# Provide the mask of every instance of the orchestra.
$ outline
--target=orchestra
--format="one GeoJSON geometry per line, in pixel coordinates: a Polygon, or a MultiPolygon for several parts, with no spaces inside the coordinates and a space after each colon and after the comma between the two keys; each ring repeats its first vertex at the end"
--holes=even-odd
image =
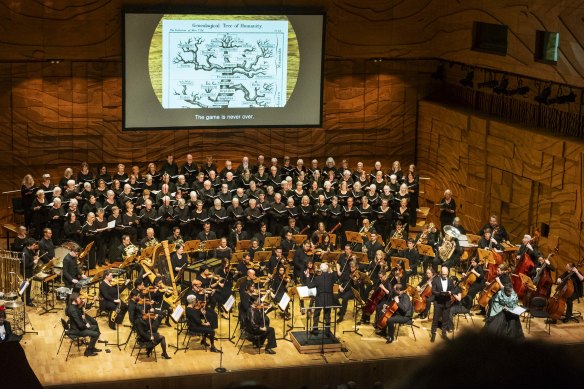
{"type": "MultiPolygon", "coordinates": [[[[240,327],[261,339],[267,354],[274,354],[277,344],[270,314],[283,301],[277,313],[284,321],[294,319],[294,302],[298,287],[315,288],[316,294],[297,299],[310,336],[335,336],[336,328],[346,317],[360,314],[360,326],[375,325],[376,333],[391,344],[395,338],[395,324],[423,320],[431,314],[430,341],[434,342],[439,329],[444,340],[453,329],[452,320],[455,314],[484,311],[489,329],[500,331],[504,324],[520,334],[521,324],[508,317],[500,323],[501,312],[540,297],[549,302],[549,310],[562,322],[574,320],[573,302],[582,296],[583,276],[576,261],[567,264],[562,275],[552,255],[546,257],[528,233],[507,258],[502,253],[509,248],[509,235],[495,214],[478,232],[478,242],[470,247],[468,259],[463,263],[463,242],[471,231],[462,227],[452,191],[446,189],[433,217],[440,220],[440,230],[431,222],[418,224],[419,182],[414,166],[403,175],[398,161],[385,173],[379,161],[369,175],[362,163],[352,172],[346,160],[339,170],[329,158],[321,170],[317,159],[306,170],[301,159],[293,163],[250,166],[248,158],[237,168],[226,162],[220,173],[212,159],[199,166],[190,154],[180,169],[170,154],[159,171],[153,163],[143,177],[134,167],[129,175],[121,164],[111,179],[103,165],[94,175],[84,163],[77,176],[67,170],[59,192],[47,181],[37,188],[29,181],[23,192],[28,204],[26,224],[18,238],[25,263],[25,278],[33,277],[39,267],[50,263],[64,242],[73,242],[62,259],[62,283],[72,292],[66,312],[72,331],[90,339],[84,355],[94,356],[100,351],[94,347],[100,335],[98,323],[86,313],[85,291],[94,283],[98,291],[99,309],[108,313],[110,322],[121,325],[126,315],[140,342],[145,343],[148,357],[159,344],[164,358],[169,359],[165,336],[158,332],[163,321],[172,329],[169,319],[182,303],[187,331],[202,335],[201,344],[209,342],[211,352],[222,352],[216,345],[221,321],[232,319],[227,304],[235,299],[240,327]],[[492,252],[496,260],[490,263],[476,253],[477,248],[492,252]],[[350,311],[349,300],[363,298],[364,305],[350,311]],[[399,240],[406,241],[396,250],[391,243],[399,240]],[[339,306],[338,315],[331,315],[333,307],[339,306]],[[28,232],[41,240],[26,238],[28,232]]],[[[28,287],[23,297],[28,305],[34,306],[28,287]]]]}

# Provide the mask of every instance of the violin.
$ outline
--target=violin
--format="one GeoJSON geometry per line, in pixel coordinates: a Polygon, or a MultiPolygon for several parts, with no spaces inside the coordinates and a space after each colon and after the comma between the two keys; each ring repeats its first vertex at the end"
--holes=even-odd
{"type": "Polygon", "coordinates": [[[143,321],[144,320],[154,320],[156,319],[158,315],[156,313],[152,312],[146,312],[142,314],[143,321]]]}
{"type": "Polygon", "coordinates": [[[152,300],[148,298],[140,298],[137,303],[139,305],[152,305],[152,300]]]}

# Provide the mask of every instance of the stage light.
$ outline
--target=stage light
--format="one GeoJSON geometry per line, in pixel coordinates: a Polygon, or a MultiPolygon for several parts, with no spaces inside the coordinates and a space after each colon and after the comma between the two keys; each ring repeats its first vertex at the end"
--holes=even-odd
{"type": "Polygon", "coordinates": [[[540,95],[535,96],[534,100],[538,103],[548,105],[552,103],[548,100],[551,94],[551,87],[547,86],[538,94],[540,95]]]}
{"type": "Polygon", "coordinates": [[[465,78],[461,79],[459,82],[460,84],[466,87],[473,88],[474,86],[474,81],[473,83],[474,75],[474,71],[472,70],[468,72],[465,78]]]}
{"type": "Polygon", "coordinates": [[[432,73],[431,76],[432,79],[437,80],[443,81],[444,79],[444,70],[445,72],[444,64],[439,64],[435,72],[432,73]]]}

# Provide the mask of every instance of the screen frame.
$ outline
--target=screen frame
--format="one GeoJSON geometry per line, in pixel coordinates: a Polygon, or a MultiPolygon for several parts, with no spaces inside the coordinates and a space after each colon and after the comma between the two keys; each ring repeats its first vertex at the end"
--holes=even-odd
{"type": "Polygon", "coordinates": [[[322,128],[324,113],[324,91],[326,26],[327,16],[325,11],[321,8],[296,8],[292,7],[278,8],[263,7],[254,9],[230,8],[216,8],[189,6],[147,7],[126,6],[122,8],[121,19],[122,77],[122,132],[153,131],[171,131],[205,129],[227,130],[237,128],[242,129],[265,128],[279,129],[294,128],[322,128]],[[254,125],[240,124],[215,126],[211,125],[185,126],[145,127],[127,127],[126,121],[126,14],[188,14],[211,15],[230,15],[234,14],[247,15],[299,15],[322,16],[321,52],[320,65],[321,69],[319,91],[319,105],[318,124],[276,124],[254,125]]]}

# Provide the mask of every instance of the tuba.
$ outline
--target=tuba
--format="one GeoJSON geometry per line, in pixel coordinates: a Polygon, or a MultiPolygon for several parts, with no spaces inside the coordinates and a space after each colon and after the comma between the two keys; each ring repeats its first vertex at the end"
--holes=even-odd
{"type": "Polygon", "coordinates": [[[456,242],[453,240],[456,239],[461,235],[459,231],[454,227],[448,225],[444,227],[445,238],[442,244],[438,249],[439,254],[442,261],[444,262],[450,259],[454,252],[456,248],[456,242]]]}

